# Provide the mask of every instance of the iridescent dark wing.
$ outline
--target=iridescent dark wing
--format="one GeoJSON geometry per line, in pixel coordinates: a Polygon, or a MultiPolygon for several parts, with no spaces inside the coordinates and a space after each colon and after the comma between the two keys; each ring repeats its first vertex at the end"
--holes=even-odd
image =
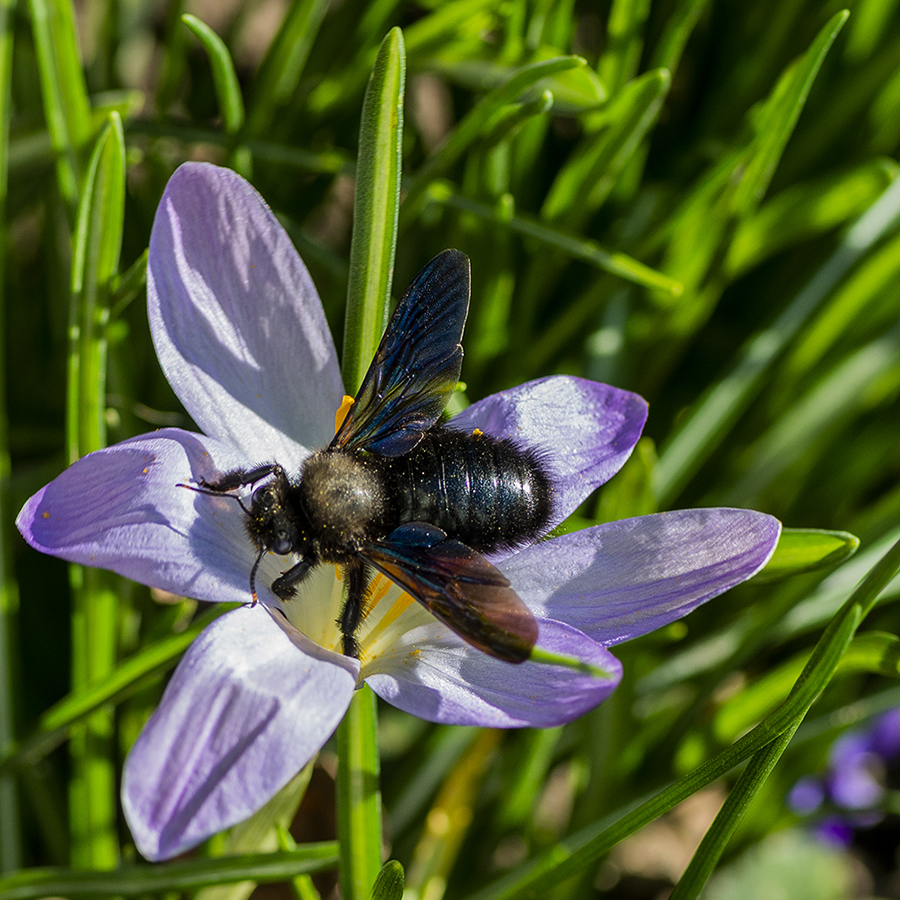
{"type": "Polygon", "coordinates": [[[367,562],[406,591],[464,640],[488,654],[511,663],[520,663],[529,658],[538,636],[537,622],[501,572],[476,551],[449,537],[440,529],[423,523],[411,523],[398,528],[382,541],[365,544],[361,554],[367,562]]]}
{"type": "Polygon", "coordinates": [[[468,258],[457,250],[446,250],[431,260],[412,282],[399,303],[348,414],[331,443],[330,448],[357,448],[392,457],[407,454],[419,441],[423,433],[435,423],[443,410],[459,378],[463,353],[460,343],[467,313],[470,289],[470,271],[468,258]]]}

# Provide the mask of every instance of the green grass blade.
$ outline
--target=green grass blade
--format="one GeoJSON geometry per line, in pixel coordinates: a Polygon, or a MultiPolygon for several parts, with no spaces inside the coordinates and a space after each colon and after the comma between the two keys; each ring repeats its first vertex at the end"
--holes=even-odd
{"type": "Polygon", "coordinates": [[[674,73],[678,68],[685,46],[709,0],[679,0],[666,21],[663,33],[651,54],[649,68],[664,68],[674,73]]]}
{"type": "Polygon", "coordinates": [[[764,434],[744,452],[748,462],[746,471],[725,494],[724,503],[753,503],[795,464],[814,447],[823,443],[841,427],[869,412],[873,407],[892,400],[900,368],[900,325],[882,336],[845,357],[764,434]]]}
{"type": "Polygon", "coordinates": [[[849,16],[847,9],[834,14],[821,30],[807,51],[782,77],[765,106],[759,119],[758,136],[749,149],[744,176],[734,195],[734,209],[741,214],[755,207],[764,195],[804,106],[813,82],[833,42],[849,16]]]}
{"type": "Polygon", "coordinates": [[[235,135],[244,124],[244,106],[239,84],[229,51],[223,40],[207,25],[195,16],[186,14],[181,17],[183,22],[199,40],[208,54],[211,63],[216,93],[226,133],[235,135]]]}
{"type": "Polygon", "coordinates": [[[333,868],[337,861],[337,845],[332,841],[300,845],[296,851],[189,860],[153,865],[124,866],[112,872],[78,871],[63,868],[31,869],[0,880],[0,894],[7,900],[36,900],[49,896],[73,898],[136,896],[195,890],[204,886],[252,880],[261,883],[277,882],[305,873],[321,871],[333,868]]]}
{"type": "MultiPolygon", "coordinates": [[[[186,14],[181,17],[183,22],[198,39],[208,54],[212,70],[214,83],[225,133],[235,139],[245,124],[245,111],[240,86],[229,51],[225,43],[209,26],[193,15],[186,14]]],[[[252,165],[248,149],[244,146],[235,146],[232,151],[230,161],[233,168],[246,177],[250,177],[252,165]]]]}
{"type": "Polygon", "coordinates": [[[662,508],[669,506],[681,490],[712,453],[746,407],[762,388],[773,364],[848,272],[886,235],[892,232],[900,221],[900,181],[895,181],[869,209],[847,231],[837,249],[769,328],[752,338],[737,355],[737,362],[727,375],[708,390],[685,416],[662,449],[654,475],[654,489],[662,508]]]}
{"type": "MultiPolygon", "coordinates": [[[[91,158],[78,211],[71,281],[70,356],[67,408],[68,450],[70,461],[106,445],[106,329],[109,313],[108,301],[118,269],[124,214],[125,168],[124,139],[120,117],[115,112],[98,140],[91,158]]],[[[117,862],[118,848],[116,829],[115,773],[112,713],[104,710],[89,718],[73,738],[70,748],[73,759],[70,805],[73,838],[72,859],[78,865],[111,868],[117,862]]],[[[117,638],[117,599],[110,573],[73,566],[72,685],[76,692],[95,681],[104,679],[115,666],[117,638]]]]}
{"type": "Polygon", "coordinates": [[[541,218],[575,229],[582,229],[596,210],[605,202],[622,171],[657,119],[671,83],[669,71],[656,70],[647,73],[627,85],[603,113],[605,127],[600,134],[587,137],[584,145],[560,170],[542,206],[541,218]]]}
{"type": "Polygon", "coordinates": [[[78,200],[81,172],[80,154],[90,137],[90,108],[83,71],[79,57],[74,20],[74,12],[69,0],[29,0],[30,10],[43,97],[44,111],[54,150],[57,155],[57,176],[60,192],[73,218],[78,200]]]}
{"type": "Polygon", "coordinates": [[[105,446],[105,326],[108,319],[108,302],[113,280],[117,274],[124,216],[124,182],[125,174],[124,139],[120,117],[114,113],[98,141],[90,162],[78,214],[71,282],[72,298],[70,374],[68,411],[69,415],[68,455],[70,463],[87,453],[105,446]]]}
{"type": "Polygon", "coordinates": [[[503,107],[516,102],[525,91],[550,76],[585,65],[585,60],[572,56],[556,58],[526,66],[514,72],[504,84],[494,90],[480,101],[459,123],[436,153],[425,162],[410,181],[403,207],[404,225],[408,224],[418,209],[417,202],[433,180],[447,171],[473,142],[479,139],[488,125],[503,107]]]}
{"type": "Polygon", "coordinates": [[[520,235],[534,239],[548,246],[561,251],[572,258],[581,260],[630,282],[677,296],[681,293],[681,286],[679,282],[625,254],[606,250],[593,241],[575,236],[545,225],[538,219],[524,215],[506,216],[494,208],[456,194],[447,183],[442,182],[432,186],[428,193],[428,199],[493,221],[520,235]]]}
{"type": "Polygon", "coordinates": [[[766,203],[752,217],[741,222],[729,247],[725,265],[729,278],[735,278],[776,253],[809,238],[833,229],[862,214],[880,195],[896,177],[899,168],[894,161],[881,159],[867,162],[849,171],[812,182],[805,182],[788,188],[766,203]]]}
{"type": "Polygon", "coordinates": [[[259,69],[252,90],[246,129],[248,135],[263,136],[275,121],[280,111],[288,105],[298,86],[311,49],[328,7],[328,0],[301,0],[292,4],[259,69]]]}
{"type": "Polygon", "coordinates": [[[598,73],[611,95],[615,96],[634,76],[637,72],[644,45],[644,32],[650,7],[650,0],[614,0],[607,21],[607,33],[606,44],[598,66],[598,73]]]}
{"type": "Polygon", "coordinates": [[[900,636],[884,632],[866,632],[857,635],[851,643],[839,666],[838,672],[862,672],[892,678],[900,678],[900,636]]]}
{"type": "Polygon", "coordinates": [[[846,532],[815,529],[798,529],[784,528],[782,532],[776,549],[765,568],[754,577],[758,581],[768,581],[818,569],[832,567],[840,564],[854,554],[859,546],[859,538],[846,532]]]}
{"type": "Polygon", "coordinates": [[[397,236],[401,170],[401,143],[403,127],[403,102],[405,82],[405,53],[402,32],[395,28],[386,37],[373,70],[363,106],[358,157],[343,354],[343,372],[345,388],[350,394],[355,394],[377,348],[386,323],[397,236]]]}
{"type": "Polygon", "coordinates": [[[697,897],[711,875],[731,837],[757,794],[786,748],[800,723],[799,720],[751,758],[700,844],[684,873],[670,896],[670,900],[692,900],[697,897]]]}

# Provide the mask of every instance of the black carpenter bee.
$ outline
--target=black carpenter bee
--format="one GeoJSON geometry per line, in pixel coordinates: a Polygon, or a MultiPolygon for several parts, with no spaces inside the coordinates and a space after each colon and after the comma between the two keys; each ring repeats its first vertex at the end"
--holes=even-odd
{"type": "Polygon", "coordinates": [[[193,489],[203,493],[234,496],[245,510],[247,532],[259,552],[250,574],[251,595],[256,603],[255,577],[264,554],[297,555],[300,560],[272,582],[272,592],[286,602],[315,565],[328,562],[343,567],[346,596],[338,621],[345,655],[359,656],[357,632],[365,613],[372,568],[392,580],[470,644],[496,657],[516,664],[528,658],[537,638],[537,622],[501,572],[481,555],[536,539],[546,530],[552,512],[552,491],[546,465],[538,453],[478,431],[466,433],[438,423],[459,378],[463,353],[460,343],[470,300],[469,259],[459,251],[447,250],[428,263],[410,285],[397,307],[353,404],[330,444],[305,459],[297,477],[289,477],[281,464],[271,462],[248,471],[235,470],[193,489]],[[254,490],[248,509],[233,491],[269,479],[254,490]]]}

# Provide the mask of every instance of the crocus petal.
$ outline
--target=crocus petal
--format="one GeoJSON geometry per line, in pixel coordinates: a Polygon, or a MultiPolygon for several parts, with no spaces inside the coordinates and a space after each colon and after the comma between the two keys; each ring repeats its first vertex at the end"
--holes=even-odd
{"type": "Polygon", "coordinates": [[[549,464],[554,481],[555,492],[552,528],[572,513],[591,492],[611,478],[625,463],[639,438],[647,415],[647,403],[638,395],[584,379],[565,376],[555,376],[531,382],[491,396],[473,404],[451,421],[451,427],[469,431],[477,429],[494,436],[512,438],[523,446],[539,451],[549,464]]]}
{"type": "Polygon", "coordinates": [[[780,523],[768,515],[741,509],[697,509],[671,512],[602,524],[528,547],[498,564],[522,598],[536,613],[566,621],[606,646],[628,640],[663,626],[683,616],[702,603],[750,577],[765,564],[773,552],[780,534],[780,523]]]}
{"type": "Polygon", "coordinates": [[[234,172],[207,164],[189,163],[179,168],[170,180],[159,205],[151,236],[148,267],[148,308],[153,339],[165,376],[203,432],[235,445],[256,462],[277,460],[292,468],[299,463],[297,443],[310,450],[329,443],[334,431],[334,414],[340,404],[343,390],[333,343],[315,288],[301,259],[282,228],[257,192],[234,172]]]}
{"type": "Polygon", "coordinates": [[[204,496],[177,485],[214,476],[220,471],[247,464],[229,448],[212,439],[177,429],[165,429],[92,453],[76,462],[31,498],[19,514],[16,525],[33,548],[81,564],[107,568],[139,582],[202,600],[246,602],[249,596],[248,577],[255,553],[243,527],[244,515],[233,499],[204,496]]]}
{"type": "Polygon", "coordinates": [[[541,619],[539,645],[548,650],[580,659],[602,669],[609,677],[601,679],[566,668],[529,662],[516,665],[495,659],[464,644],[442,626],[438,629],[428,626],[408,632],[405,638],[414,652],[380,660],[377,672],[367,676],[365,680],[380,697],[395,706],[420,718],[439,723],[501,728],[514,727],[549,727],[569,722],[596,706],[610,695],[621,679],[621,663],[606,650],[582,633],[560,622],[541,619]],[[435,638],[421,640],[429,630],[435,638]]]}
{"type": "Polygon", "coordinates": [[[345,713],[355,687],[358,662],[322,650],[297,633],[290,635],[260,606],[235,610],[218,619],[193,643],[174,674],[161,703],[141,733],[126,762],[123,779],[123,807],[136,844],[143,855],[152,861],[172,857],[252,814],[279,791],[325,743],[345,713]]]}

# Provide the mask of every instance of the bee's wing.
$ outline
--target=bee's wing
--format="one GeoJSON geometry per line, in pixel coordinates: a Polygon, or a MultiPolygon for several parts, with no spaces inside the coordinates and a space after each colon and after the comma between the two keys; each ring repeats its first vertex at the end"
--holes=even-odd
{"type": "Polygon", "coordinates": [[[478,649],[505,661],[519,663],[529,658],[538,636],[537,622],[501,572],[476,551],[449,537],[440,529],[423,523],[411,523],[398,528],[382,541],[366,543],[361,554],[370,565],[404,589],[458,635],[478,649]]]}
{"type": "Polygon", "coordinates": [[[470,270],[468,258],[457,250],[446,250],[431,260],[412,282],[399,303],[352,406],[331,444],[330,448],[355,448],[369,450],[385,456],[398,456],[410,451],[440,416],[459,378],[463,352],[460,343],[467,313],[470,289],[470,270]]]}

